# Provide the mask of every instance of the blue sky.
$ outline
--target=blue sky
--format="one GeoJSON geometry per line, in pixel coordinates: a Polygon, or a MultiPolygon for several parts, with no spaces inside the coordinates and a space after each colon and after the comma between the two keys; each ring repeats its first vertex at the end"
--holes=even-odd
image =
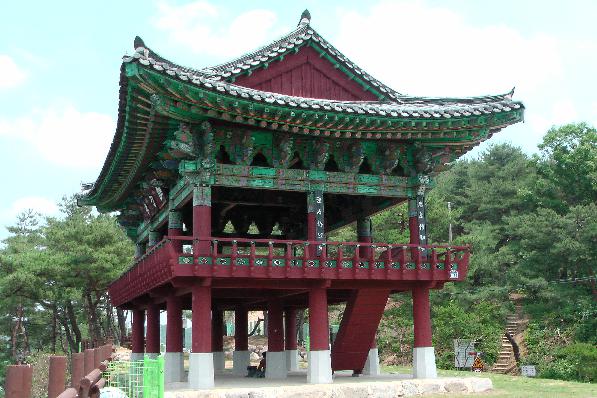
{"type": "Polygon", "coordinates": [[[81,183],[95,180],[106,156],[116,123],[119,69],[122,55],[131,54],[134,35],[140,35],[151,48],[179,64],[201,67],[219,63],[264,44],[295,28],[302,11],[307,7],[312,15],[312,26],[346,55],[375,77],[399,91],[413,95],[464,96],[504,93],[516,86],[515,99],[524,101],[527,108],[525,123],[510,127],[488,142],[509,141],[530,153],[536,152],[536,145],[550,126],[575,121],[597,124],[597,28],[593,17],[597,14],[597,2],[587,1],[422,1],[314,1],[292,2],[270,1],[103,1],[5,2],[0,20],[0,176],[2,183],[0,199],[0,240],[8,235],[3,226],[13,224],[18,212],[30,207],[49,215],[57,212],[56,202],[63,196],[79,192],[81,183]]]}

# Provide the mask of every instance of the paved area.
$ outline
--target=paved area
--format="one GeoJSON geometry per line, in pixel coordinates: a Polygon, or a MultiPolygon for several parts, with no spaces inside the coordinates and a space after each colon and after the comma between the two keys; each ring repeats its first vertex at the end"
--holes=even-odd
{"type": "Polygon", "coordinates": [[[370,376],[352,377],[350,372],[335,372],[333,384],[321,385],[313,385],[307,384],[306,375],[304,371],[290,373],[287,379],[275,380],[260,378],[249,378],[234,376],[228,371],[216,374],[215,388],[210,390],[189,390],[186,383],[172,383],[166,386],[165,398],[247,398],[308,397],[337,398],[375,398],[379,397],[388,398],[451,392],[471,393],[486,391],[492,389],[491,380],[477,377],[463,378],[412,379],[412,375],[398,374],[384,374],[374,377],[370,376]]]}

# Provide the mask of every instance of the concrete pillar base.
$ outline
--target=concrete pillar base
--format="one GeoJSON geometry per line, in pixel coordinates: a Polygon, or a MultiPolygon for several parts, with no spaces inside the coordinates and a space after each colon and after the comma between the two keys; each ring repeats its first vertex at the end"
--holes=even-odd
{"type": "Polygon", "coordinates": [[[165,383],[179,382],[183,381],[184,375],[184,357],[183,352],[166,352],[164,355],[164,379],[165,383]]]}
{"type": "Polygon", "coordinates": [[[437,372],[434,351],[434,347],[415,347],[413,350],[413,378],[437,378],[437,372]]]}
{"type": "Polygon", "coordinates": [[[308,362],[307,381],[311,384],[327,384],[332,383],[332,378],[331,359],[330,350],[322,350],[318,351],[308,351],[308,362]]]}
{"type": "Polygon", "coordinates": [[[144,359],[145,353],[131,353],[130,356],[130,361],[141,361],[144,359]]]}
{"type": "Polygon", "coordinates": [[[189,389],[208,389],[214,387],[214,372],[213,353],[190,353],[189,358],[189,366],[188,385],[189,389]]]}
{"type": "Polygon", "coordinates": [[[290,371],[297,371],[299,370],[298,363],[298,350],[286,350],[286,360],[287,370],[290,371]]]}
{"type": "Polygon", "coordinates": [[[266,370],[265,377],[269,379],[283,379],[287,377],[286,360],[286,351],[280,351],[276,352],[268,351],[266,359],[266,370]]]}
{"type": "Polygon", "coordinates": [[[155,359],[161,354],[159,353],[145,353],[145,358],[150,359],[155,359]]]}
{"type": "Polygon", "coordinates": [[[247,368],[250,364],[250,351],[233,351],[233,374],[239,376],[247,376],[247,368]]]}
{"type": "Polygon", "coordinates": [[[225,357],[224,352],[220,351],[216,352],[213,352],[214,372],[219,372],[224,371],[225,367],[225,357]]]}
{"type": "Polygon", "coordinates": [[[380,370],[378,350],[377,348],[372,348],[369,352],[366,362],[363,369],[363,374],[372,376],[376,376],[380,375],[380,370]]]}

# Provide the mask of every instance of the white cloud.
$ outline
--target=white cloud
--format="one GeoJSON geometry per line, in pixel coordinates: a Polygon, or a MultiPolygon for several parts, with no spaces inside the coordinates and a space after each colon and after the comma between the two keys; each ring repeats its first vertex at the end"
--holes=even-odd
{"type": "Polygon", "coordinates": [[[15,219],[18,214],[26,210],[30,209],[45,216],[51,216],[59,214],[59,209],[56,203],[48,198],[36,196],[30,196],[16,199],[6,211],[5,219],[15,219]]]}
{"type": "Polygon", "coordinates": [[[548,112],[542,114],[535,112],[528,115],[527,120],[533,131],[538,133],[540,139],[552,126],[559,126],[564,124],[578,122],[579,118],[579,115],[573,102],[567,98],[555,101],[548,112]]]}
{"type": "Polygon", "coordinates": [[[353,11],[341,12],[339,33],[335,41],[338,48],[343,51],[377,77],[399,91],[415,95],[436,95],[440,96],[475,95],[506,92],[516,85],[519,92],[531,90],[562,74],[562,62],[560,58],[558,40],[545,34],[525,36],[513,28],[503,25],[476,26],[455,12],[445,8],[433,6],[423,1],[400,1],[396,2],[382,2],[374,6],[365,14],[353,11]]]}
{"type": "Polygon", "coordinates": [[[115,122],[109,115],[93,112],[81,112],[71,105],[67,105],[35,110],[26,116],[12,119],[0,117],[0,136],[6,136],[16,140],[23,140],[34,147],[42,157],[51,162],[65,167],[97,168],[102,165],[109,148],[115,129],[115,122]]]}
{"type": "Polygon", "coordinates": [[[271,40],[273,27],[277,19],[276,14],[268,10],[257,9],[246,12],[231,20],[231,21],[221,15],[221,9],[206,1],[197,1],[183,5],[175,5],[165,1],[158,4],[158,16],[154,21],[154,25],[160,30],[166,32],[170,41],[177,44],[182,45],[194,52],[223,57],[237,56],[253,49],[261,43],[265,43],[271,40]]]}
{"type": "Polygon", "coordinates": [[[0,90],[15,87],[24,82],[27,76],[25,72],[16,64],[12,58],[6,55],[0,54],[0,90]]]}

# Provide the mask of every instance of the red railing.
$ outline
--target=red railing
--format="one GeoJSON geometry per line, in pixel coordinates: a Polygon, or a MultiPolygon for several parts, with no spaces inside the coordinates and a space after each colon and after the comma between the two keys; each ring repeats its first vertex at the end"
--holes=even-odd
{"type": "Polygon", "coordinates": [[[292,240],[224,238],[215,237],[198,240],[188,236],[167,236],[134,263],[132,267],[109,287],[110,296],[114,305],[121,305],[177,277],[255,278],[296,279],[310,279],[435,281],[442,282],[463,280],[467,274],[470,246],[422,245],[352,242],[327,242],[292,240]]]}
{"type": "Polygon", "coordinates": [[[462,280],[466,275],[470,250],[470,246],[424,245],[352,242],[329,242],[267,239],[211,238],[198,240],[188,237],[167,237],[173,247],[183,248],[178,253],[178,265],[175,273],[179,275],[216,276],[313,277],[348,279],[401,279],[462,280]]]}

